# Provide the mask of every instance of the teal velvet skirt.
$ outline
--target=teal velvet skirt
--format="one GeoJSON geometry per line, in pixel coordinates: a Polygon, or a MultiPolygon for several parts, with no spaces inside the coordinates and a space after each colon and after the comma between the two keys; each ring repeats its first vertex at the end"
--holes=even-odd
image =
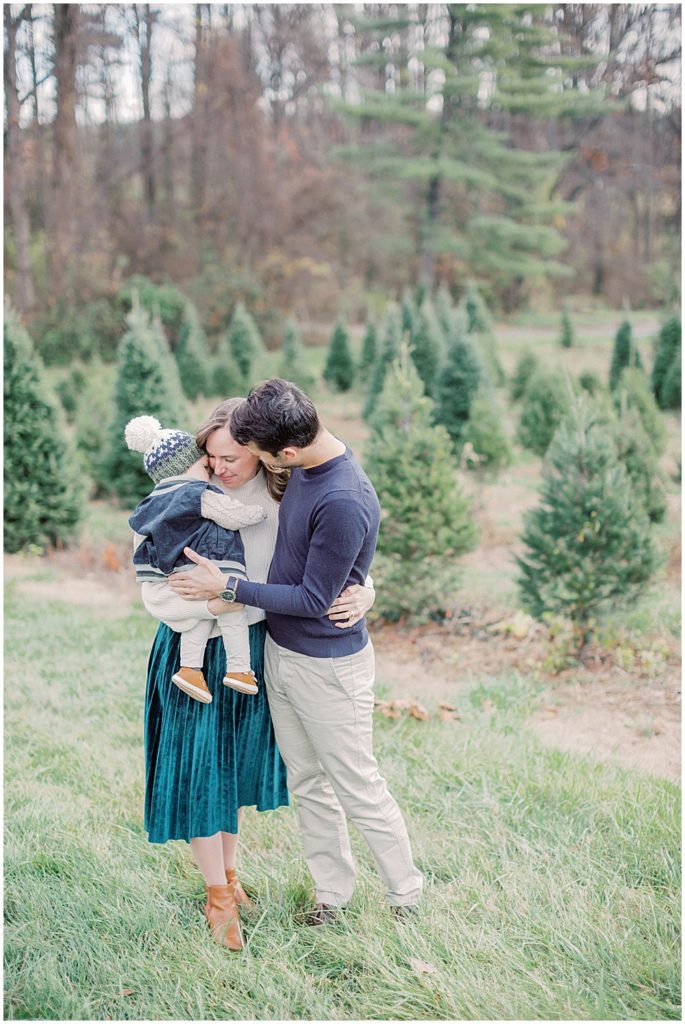
{"type": "Polygon", "coordinates": [[[255,805],[261,812],[289,804],[285,767],[276,744],[263,677],[266,625],[264,621],[249,627],[251,664],[259,683],[258,695],[243,695],[223,685],[225,670],[225,651],[221,637],[211,639],[207,645],[203,671],[214,700],[208,705],[193,700],[172,683],[172,676],[179,666],[180,635],[160,623],[149,659],[144,719],[146,772],[145,825],[150,842],[163,843],[169,840],[211,836],[219,831],[238,832],[238,808],[255,805]]]}

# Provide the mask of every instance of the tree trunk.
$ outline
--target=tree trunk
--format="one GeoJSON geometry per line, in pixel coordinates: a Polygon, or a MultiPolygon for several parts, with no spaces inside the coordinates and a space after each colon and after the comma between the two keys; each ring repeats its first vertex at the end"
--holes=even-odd
{"type": "Polygon", "coordinates": [[[4,19],[6,34],[6,42],[4,66],[4,80],[7,109],[6,138],[6,150],[10,206],[16,247],[16,285],[14,297],[15,304],[20,312],[27,312],[34,306],[35,297],[30,257],[30,223],[25,191],[25,175],[22,165],[22,143],[20,123],[20,105],[16,77],[16,36],[18,28],[25,15],[25,10],[13,21],[9,3],[4,8],[4,19]]]}
{"type": "Polygon", "coordinates": [[[77,37],[79,17],[79,6],[74,4],[54,4],[54,30],[56,94],[57,110],[53,128],[54,136],[53,187],[51,225],[51,281],[53,296],[64,296],[68,261],[74,255],[75,225],[78,220],[78,212],[75,208],[78,195],[75,179],[77,171],[76,110],[77,37]]]}
{"type": "Polygon", "coordinates": [[[155,221],[156,185],[154,169],[153,134],[150,101],[150,90],[152,69],[151,48],[151,38],[156,15],[149,5],[135,5],[135,13],[139,52],[139,62],[143,116],[141,124],[141,157],[144,192],[149,222],[155,221]],[[144,7],[144,13],[141,20],[140,6],[144,7]]]}

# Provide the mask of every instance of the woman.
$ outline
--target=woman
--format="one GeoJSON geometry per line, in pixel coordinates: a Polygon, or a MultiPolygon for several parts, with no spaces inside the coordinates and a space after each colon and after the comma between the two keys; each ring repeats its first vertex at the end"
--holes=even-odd
{"type": "MultiPolygon", "coordinates": [[[[285,767],[276,746],[263,679],[263,655],[266,630],[264,611],[248,607],[251,664],[260,684],[257,696],[246,696],[222,685],[226,659],[220,637],[210,639],[205,658],[205,677],[214,699],[209,705],[191,701],[170,681],[179,664],[179,635],[161,623],[156,636],[149,661],[145,714],[146,789],[145,824],[150,842],[163,843],[171,839],[185,839],[190,845],[208,889],[205,913],[214,937],[230,950],[242,950],[244,943],[237,908],[252,905],[235,875],[241,809],[254,804],[260,812],[289,804],[285,767]]],[[[195,440],[207,454],[214,482],[245,504],[260,504],[268,514],[263,522],[242,531],[248,579],[265,583],[275,546],[278,522],[278,504],[287,484],[287,475],[268,473],[253,454],[235,442],[230,433],[231,414],[244,400],[235,397],[221,404],[199,429],[195,440]]],[[[356,586],[348,588],[329,610],[329,616],[343,629],[352,611],[362,615],[373,605],[373,590],[356,586]]],[[[160,609],[160,618],[179,617],[179,598],[170,595],[166,614],[160,609]]]]}

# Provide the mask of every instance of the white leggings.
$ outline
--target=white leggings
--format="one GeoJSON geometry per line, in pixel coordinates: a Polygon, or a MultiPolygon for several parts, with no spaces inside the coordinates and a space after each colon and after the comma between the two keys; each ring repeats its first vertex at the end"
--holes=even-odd
{"type": "Polygon", "coordinates": [[[144,582],[141,587],[141,596],[146,610],[154,617],[168,625],[173,631],[181,634],[180,652],[181,666],[199,668],[203,665],[206,645],[216,623],[221,633],[226,653],[228,672],[245,672],[250,670],[249,637],[246,608],[217,616],[208,611],[206,602],[185,600],[174,594],[165,579],[158,582],[144,582]]]}

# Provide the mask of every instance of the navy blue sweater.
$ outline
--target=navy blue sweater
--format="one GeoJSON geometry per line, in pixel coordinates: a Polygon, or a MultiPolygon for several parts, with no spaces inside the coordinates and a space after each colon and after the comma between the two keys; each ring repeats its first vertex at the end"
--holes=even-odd
{"type": "Polygon", "coordinates": [[[239,601],[265,609],[269,633],[279,646],[314,657],[339,657],[360,651],[369,641],[364,620],[343,631],[326,617],[326,611],[348,584],[364,584],[374,554],[380,519],[380,506],[372,484],[350,451],[346,449],[345,453],[311,469],[294,469],[280,507],[276,546],[266,585],[240,580],[237,592],[239,601]]]}

